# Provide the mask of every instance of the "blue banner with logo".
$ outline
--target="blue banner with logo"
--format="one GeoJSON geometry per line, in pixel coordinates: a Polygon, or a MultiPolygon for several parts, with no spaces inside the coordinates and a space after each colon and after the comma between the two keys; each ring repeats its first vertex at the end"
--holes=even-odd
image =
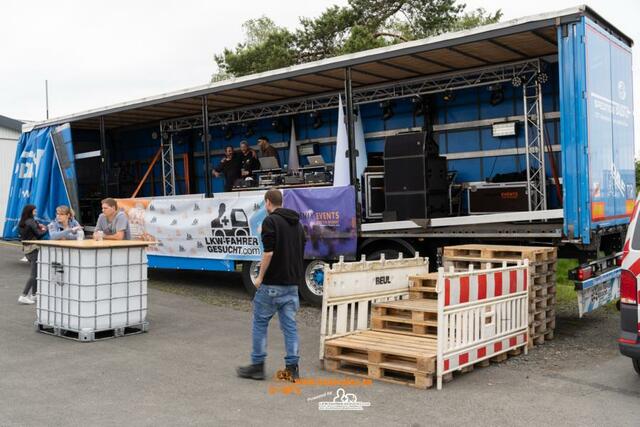
{"type": "Polygon", "coordinates": [[[34,204],[38,211],[38,220],[46,224],[55,218],[55,208],[60,204],[69,205],[69,201],[55,153],[52,137],[53,127],[48,127],[23,133],[18,141],[8,202],[3,234],[3,239],[14,239],[18,237],[18,224],[22,210],[26,204],[34,204]]]}
{"type": "Polygon", "coordinates": [[[332,187],[289,189],[284,190],[284,197],[283,206],[296,211],[300,214],[301,220],[307,240],[305,248],[305,258],[336,259],[340,256],[350,259],[355,257],[357,249],[357,229],[355,191],[351,185],[343,187],[332,187]]]}

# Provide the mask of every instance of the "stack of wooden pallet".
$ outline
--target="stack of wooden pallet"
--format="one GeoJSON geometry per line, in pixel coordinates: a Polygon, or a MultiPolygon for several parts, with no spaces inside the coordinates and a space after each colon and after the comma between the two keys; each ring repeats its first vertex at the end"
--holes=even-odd
{"type": "Polygon", "coordinates": [[[553,340],[555,327],[556,277],[557,248],[520,246],[487,245],[471,244],[465,245],[445,247],[443,253],[443,266],[447,269],[452,267],[457,271],[468,270],[469,266],[479,269],[488,267],[495,268],[505,265],[513,265],[528,258],[530,264],[529,309],[529,346],[543,344],[545,340],[553,340]]]}
{"type": "Polygon", "coordinates": [[[408,385],[418,388],[424,389],[432,387],[436,369],[437,339],[408,335],[383,328],[382,330],[369,330],[327,340],[325,344],[324,363],[324,368],[331,371],[395,383],[408,385]]]}
{"type": "Polygon", "coordinates": [[[349,335],[326,341],[324,366],[327,370],[368,377],[389,382],[404,384],[423,389],[432,387],[435,370],[437,347],[437,296],[434,292],[432,299],[399,300],[372,304],[371,321],[371,330],[349,335]]]}

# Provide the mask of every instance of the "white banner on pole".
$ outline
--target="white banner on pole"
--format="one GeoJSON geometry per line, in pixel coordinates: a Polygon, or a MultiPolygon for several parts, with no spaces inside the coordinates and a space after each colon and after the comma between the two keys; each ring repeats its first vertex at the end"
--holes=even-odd
{"type": "Polygon", "coordinates": [[[337,128],[337,137],[334,167],[334,174],[333,187],[339,187],[350,185],[349,160],[345,154],[348,149],[348,138],[341,96],[339,96],[339,110],[337,128]]]}
{"type": "Polygon", "coordinates": [[[288,164],[288,168],[289,172],[298,173],[300,168],[298,154],[297,143],[295,131],[295,122],[292,118],[291,123],[291,133],[289,149],[288,164]]]}

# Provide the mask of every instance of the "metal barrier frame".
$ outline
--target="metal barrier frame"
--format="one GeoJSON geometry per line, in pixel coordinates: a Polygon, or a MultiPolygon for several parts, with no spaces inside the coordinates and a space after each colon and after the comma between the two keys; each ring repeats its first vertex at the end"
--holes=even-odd
{"type": "Polygon", "coordinates": [[[438,278],[436,289],[438,296],[437,373],[437,388],[442,389],[442,379],[444,375],[520,347],[527,353],[529,300],[529,264],[527,259],[515,266],[495,268],[474,271],[473,266],[464,272],[445,271],[442,267],[438,269],[438,278]]]}

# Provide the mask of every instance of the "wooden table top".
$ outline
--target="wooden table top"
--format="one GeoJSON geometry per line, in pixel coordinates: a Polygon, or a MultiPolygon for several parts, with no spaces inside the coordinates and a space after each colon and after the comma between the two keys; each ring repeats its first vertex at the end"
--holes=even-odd
{"type": "Polygon", "coordinates": [[[23,241],[23,243],[32,244],[43,246],[61,247],[81,249],[93,249],[116,248],[137,247],[154,245],[158,242],[153,241],[131,240],[108,240],[96,241],[92,239],[87,239],[83,240],[33,240],[23,241]]]}

